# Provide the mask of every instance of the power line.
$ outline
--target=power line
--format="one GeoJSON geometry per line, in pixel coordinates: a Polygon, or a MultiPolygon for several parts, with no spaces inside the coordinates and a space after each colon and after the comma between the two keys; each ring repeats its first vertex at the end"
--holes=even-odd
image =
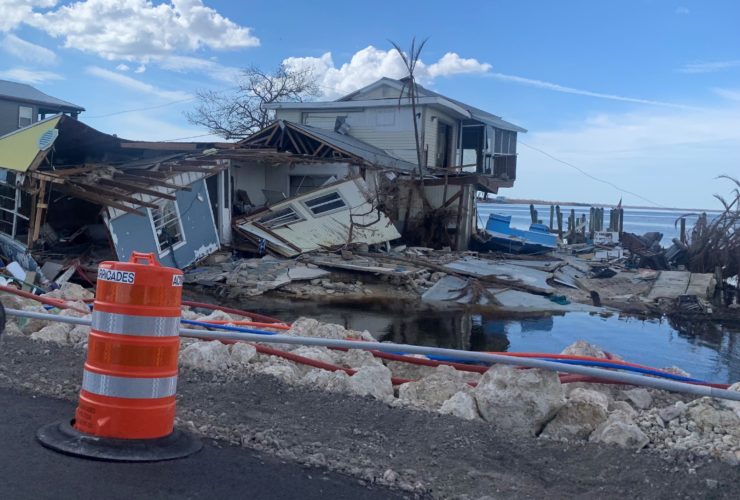
{"type": "Polygon", "coordinates": [[[543,150],[518,140],[518,143],[542,154],[556,161],[576,170],[582,174],[596,181],[610,186],[620,192],[634,196],[659,208],[668,208],[662,205],[631,191],[624,189],[610,181],[599,178],[589,173],[575,165],[566,161],[562,160],[543,150]]]}
{"type": "Polygon", "coordinates": [[[171,139],[162,140],[157,142],[172,142],[184,140],[209,136],[218,136],[218,134],[210,133],[207,133],[203,134],[190,136],[171,139]]]}
{"type": "Polygon", "coordinates": [[[146,107],[123,110],[102,115],[86,116],[85,119],[92,119],[108,117],[123,114],[134,112],[151,110],[160,108],[183,102],[188,102],[197,99],[197,96],[193,96],[186,99],[183,99],[171,101],[157,105],[146,107]]]}

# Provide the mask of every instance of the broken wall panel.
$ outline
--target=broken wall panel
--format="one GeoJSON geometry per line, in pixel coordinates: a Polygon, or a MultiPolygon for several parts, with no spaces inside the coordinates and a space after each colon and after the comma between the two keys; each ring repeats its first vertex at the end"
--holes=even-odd
{"type": "MultiPolygon", "coordinates": [[[[132,251],[151,252],[157,255],[162,265],[180,268],[186,267],[218,250],[220,245],[206,184],[203,178],[192,185],[192,191],[181,190],[176,193],[176,200],[173,206],[163,207],[165,214],[175,215],[175,220],[171,217],[156,217],[151,209],[143,208],[137,210],[144,216],[122,213],[114,209],[109,209],[109,216],[106,224],[109,230],[119,260],[128,260],[132,251]],[[167,224],[176,224],[178,231],[169,231],[167,224]]],[[[168,199],[159,203],[168,203],[168,199]]]]}
{"type": "Polygon", "coordinates": [[[311,251],[354,243],[376,244],[396,239],[401,236],[386,215],[378,210],[366,183],[360,178],[344,180],[273,205],[270,209],[235,221],[236,228],[243,234],[257,243],[263,243],[274,252],[290,257],[311,251]]]}

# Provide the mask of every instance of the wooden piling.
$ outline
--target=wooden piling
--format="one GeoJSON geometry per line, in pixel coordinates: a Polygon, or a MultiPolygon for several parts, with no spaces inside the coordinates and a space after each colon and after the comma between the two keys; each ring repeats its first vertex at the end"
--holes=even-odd
{"type": "Polygon", "coordinates": [[[538,213],[533,204],[530,204],[530,208],[531,224],[537,224],[538,222],[538,213]]]}
{"type": "Polygon", "coordinates": [[[680,220],[680,241],[685,244],[687,243],[686,232],[686,221],[685,217],[681,217],[680,220]]]}
{"type": "Polygon", "coordinates": [[[554,221],[554,205],[550,205],[550,213],[549,224],[550,232],[554,232],[553,231],[554,225],[553,227],[554,221]]]}
{"type": "Polygon", "coordinates": [[[563,215],[562,213],[559,205],[555,206],[557,220],[558,234],[558,235],[561,240],[563,239],[563,215]]]}

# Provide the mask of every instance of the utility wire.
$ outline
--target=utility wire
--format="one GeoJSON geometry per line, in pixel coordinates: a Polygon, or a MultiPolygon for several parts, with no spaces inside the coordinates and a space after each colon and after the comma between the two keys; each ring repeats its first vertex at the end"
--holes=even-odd
{"type": "Polygon", "coordinates": [[[560,159],[541,149],[518,140],[519,144],[538,152],[546,156],[555,161],[563,164],[598,182],[608,185],[620,192],[634,196],[659,208],[668,208],[638,194],[628,190],[624,189],[610,181],[599,178],[589,173],[576,165],[560,159]]]}
{"type": "Polygon", "coordinates": [[[108,117],[123,114],[134,112],[142,111],[146,111],[156,109],[168,106],[179,103],[188,102],[197,99],[197,95],[189,98],[171,101],[157,105],[146,107],[123,110],[106,114],[90,116],[84,117],[87,119],[94,119],[108,117]]]}

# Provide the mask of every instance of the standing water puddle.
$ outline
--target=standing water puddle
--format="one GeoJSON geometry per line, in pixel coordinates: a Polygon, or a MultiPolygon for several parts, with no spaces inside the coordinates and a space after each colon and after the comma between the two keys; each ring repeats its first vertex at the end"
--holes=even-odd
{"type": "MultiPolygon", "coordinates": [[[[580,313],[569,313],[564,315],[521,318],[506,317],[500,314],[481,314],[458,310],[419,309],[418,305],[400,302],[386,303],[321,303],[259,297],[251,301],[223,304],[273,316],[290,322],[302,316],[314,318],[322,322],[335,323],[354,330],[367,330],[381,341],[481,351],[536,352],[558,353],[577,340],[585,340],[627,360],[660,368],[678,366],[695,377],[718,383],[740,382],[740,323],[728,324],[700,321],[677,324],[668,320],[644,320],[628,317],[604,317],[580,313]]],[[[218,301],[200,296],[197,300],[218,301]]]]}

